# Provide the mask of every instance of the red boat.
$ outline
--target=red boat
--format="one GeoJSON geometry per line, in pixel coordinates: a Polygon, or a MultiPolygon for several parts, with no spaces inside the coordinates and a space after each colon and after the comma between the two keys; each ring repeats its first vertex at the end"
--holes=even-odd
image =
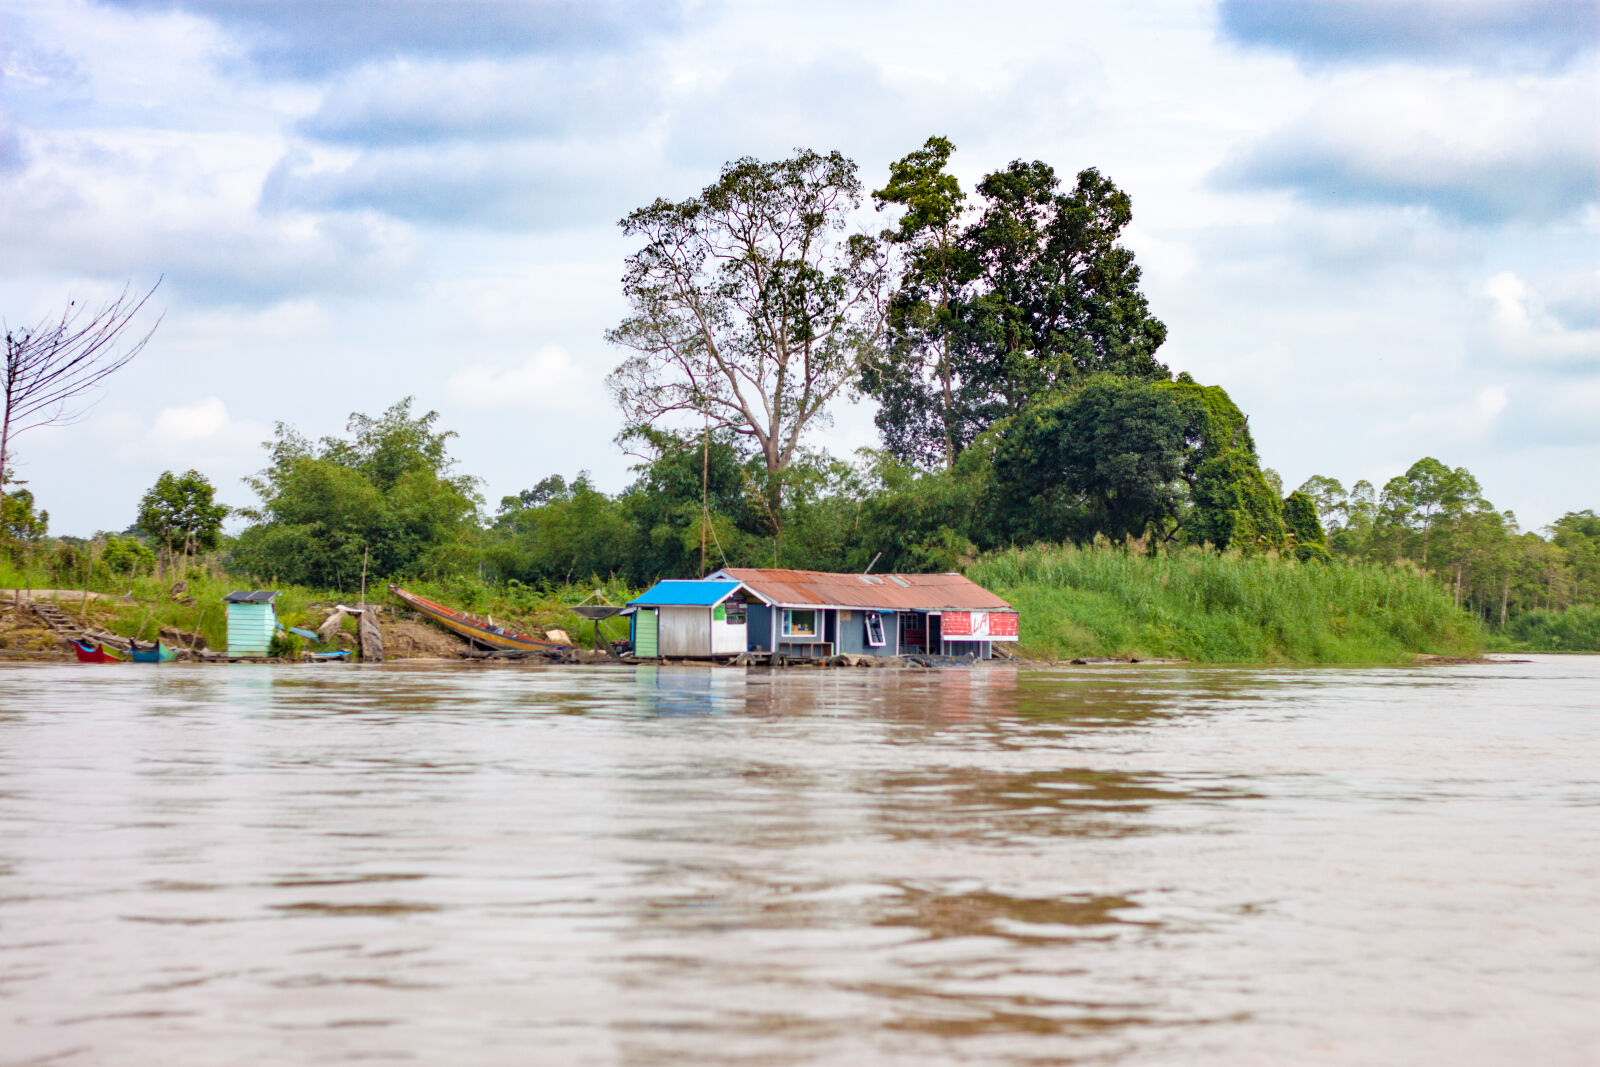
{"type": "Polygon", "coordinates": [[[95,663],[127,662],[130,655],[125,651],[108,646],[102,643],[84,643],[73,639],[72,643],[79,662],[95,663]]]}

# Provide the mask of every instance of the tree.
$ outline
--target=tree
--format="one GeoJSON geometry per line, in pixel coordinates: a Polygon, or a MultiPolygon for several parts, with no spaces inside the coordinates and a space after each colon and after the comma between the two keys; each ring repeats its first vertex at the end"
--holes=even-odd
{"type": "Polygon", "coordinates": [[[1042,401],[1006,423],[992,463],[999,516],[1011,529],[1011,540],[1088,538],[1099,532],[1116,539],[1153,532],[1164,537],[1176,527],[1184,500],[1180,484],[1190,455],[1199,445],[1199,419],[1193,399],[1140,382],[1101,374],[1064,397],[1042,401]]]}
{"type": "Polygon", "coordinates": [[[1203,386],[1184,372],[1173,383],[1155,382],[1150,388],[1186,397],[1194,406],[1199,447],[1191,453],[1184,472],[1190,500],[1181,534],[1190,544],[1209,544],[1218,549],[1235,548],[1246,551],[1276,549],[1285,544],[1279,488],[1272,483],[1275,476],[1261,467],[1247,418],[1221,386],[1203,386]]]}
{"type": "Polygon", "coordinates": [[[1565,514],[1550,525],[1551,540],[1564,550],[1573,578],[1574,598],[1578,603],[1600,603],[1600,517],[1592,508],[1565,514]]]}
{"type": "Polygon", "coordinates": [[[158,542],[167,563],[180,551],[186,558],[191,552],[215,549],[220,544],[222,523],[230,513],[230,508],[214,501],[215,489],[205,476],[192,469],[179,476],[168,470],[163,473],[141,499],[137,524],[140,530],[158,542]]]}
{"type": "Polygon", "coordinates": [[[887,346],[882,358],[863,365],[862,388],[882,403],[877,421],[893,456],[929,462],[936,457],[929,447],[937,441],[945,468],[953,466],[957,450],[957,408],[951,346],[957,299],[974,274],[974,259],[962,241],[960,223],[965,195],[955,177],[944,170],[955,147],[948,139],[934,135],[922,147],[891,164],[889,183],[871,194],[879,210],[893,204],[905,208],[896,227],[883,233],[886,240],[906,248],[905,271],[890,303],[887,346]]]}
{"type": "Polygon", "coordinates": [[[1490,507],[1482,498],[1479,482],[1464,468],[1451,468],[1432,457],[1425,457],[1412,465],[1404,475],[1395,477],[1385,484],[1380,505],[1389,521],[1402,528],[1421,533],[1421,564],[1427,567],[1429,539],[1438,515],[1457,517],[1469,510],[1480,510],[1490,507]]]}
{"type": "Polygon", "coordinates": [[[1165,326],[1149,313],[1132,253],[1117,242],[1132,218],[1130,197],[1096,169],[1082,170],[1070,192],[1063,192],[1053,167],[1019,160],[983,178],[975,190],[982,203],[978,217],[961,229],[956,224],[962,199],[954,178],[944,173],[949,142],[936,137],[891,167],[891,183],[876,195],[882,203],[903,203],[908,210],[891,239],[908,247],[907,268],[892,303],[890,342],[882,362],[868,367],[861,386],[882,404],[877,420],[886,448],[899,460],[923,463],[960,452],[996,421],[1016,414],[1044,395],[1100,372],[1153,381],[1167,379],[1169,370],[1153,356],[1165,339],[1165,326]]]}
{"type": "Polygon", "coordinates": [[[18,550],[26,551],[44,539],[48,529],[49,513],[44,510],[35,510],[35,502],[32,492],[26,489],[21,489],[8,496],[0,496],[0,535],[4,538],[6,550],[15,558],[20,554],[18,550]]]}
{"type": "Polygon", "coordinates": [[[268,442],[269,466],[248,482],[261,498],[262,508],[240,512],[257,521],[241,534],[233,553],[241,569],[266,577],[325,587],[352,588],[365,568],[371,577],[440,576],[457,572],[467,564],[473,548],[479,500],[474,477],[450,474],[455,462],[446,453],[453,432],[436,430],[437,412],[413,415],[409,396],[374,418],[356,412],[349,417],[347,438],[327,437],[315,444],[279,422],[275,441],[268,442]]]}
{"type": "Polygon", "coordinates": [[[1312,497],[1303,491],[1297,490],[1285,499],[1282,511],[1284,527],[1291,538],[1294,555],[1303,562],[1329,560],[1325,532],[1318,518],[1317,507],[1312,497]]]}
{"type": "Polygon", "coordinates": [[[25,431],[47,425],[69,423],[81,417],[90,405],[80,403],[86,393],[137,355],[150,339],[160,319],[139,339],[128,341],[122,336],[159,285],[160,281],[141,297],[125,288],[119,298],[91,313],[72,300],[58,320],[43,319],[36,326],[6,330],[4,359],[0,366],[0,501],[4,498],[14,437],[25,431]]]}
{"type": "Polygon", "coordinates": [[[531,492],[535,502],[503,513],[484,558],[502,578],[513,578],[526,585],[558,585],[592,577],[604,579],[627,569],[632,530],[617,504],[593,487],[586,472],[580,474],[569,483],[559,475],[543,479],[531,492]]]}
{"type": "Polygon", "coordinates": [[[840,239],[848,215],[859,206],[861,191],[854,163],[840,154],[799,149],[792,158],[769,162],[746,157],[725,165],[719,180],[683,202],[660,199],[620,220],[624,234],[645,244],[627,259],[622,288],[633,312],[606,335],[609,342],[635,351],[607,379],[613,394],[631,425],[657,425],[682,416],[701,415],[709,429],[726,428],[753,439],[763,462],[774,512],[781,503],[781,475],[795,456],[805,430],[825,423],[828,404],[856,376],[863,357],[879,344],[883,331],[887,266],[881,243],[861,233],[840,239]]]}
{"type": "Polygon", "coordinates": [[[1299,486],[1296,492],[1304,494],[1311,500],[1320,524],[1326,530],[1338,529],[1343,525],[1348,513],[1348,495],[1340,480],[1315,474],[1299,486]]]}

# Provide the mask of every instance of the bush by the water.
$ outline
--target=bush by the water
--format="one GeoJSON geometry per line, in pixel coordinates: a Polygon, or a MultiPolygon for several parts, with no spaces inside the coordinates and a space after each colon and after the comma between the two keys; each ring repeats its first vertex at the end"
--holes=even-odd
{"type": "Polygon", "coordinates": [[[1249,556],[1193,548],[1153,556],[1113,545],[1082,548],[1045,546],[1001,552],[982,557],[967,568],[966,575],[1009,600],[1021,613],[1021,653],[1026,657],[1062,659],[1089,656],[1130,656],[1212,662],[1368,663],[1402,661],[1416,653],[1456,656],[1475,655],[1484,646],[1481,626],[1426,577],[1408,568],[1334,563],[1302,564],[1270,554],[1249,556]]]}
{"type": "Polygon", "coordinates": [[[1535,610],[1512,619],[1502,633],[1496,635],[1495,646],[1504,650],[1523,651],[1600,652],[1600,604],[1576,605],[1565,611],[1535,610]]]}

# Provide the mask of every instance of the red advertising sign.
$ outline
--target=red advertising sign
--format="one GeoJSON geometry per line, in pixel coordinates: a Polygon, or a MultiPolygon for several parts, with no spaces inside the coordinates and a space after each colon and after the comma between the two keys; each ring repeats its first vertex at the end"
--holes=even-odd
{"type": "Polygon", "coordinates": [[[941,619],[941,634],[946,638],[971,636],[973,630],[971,613],[965,612],[944,612],[941,619]]]}
{"type": "Polygon", "coordinates": [[[995,612],[989,614],[989,626],[990,634],[995,637],[1019,637],[1019,615],[1015,612],[995,612]]]}

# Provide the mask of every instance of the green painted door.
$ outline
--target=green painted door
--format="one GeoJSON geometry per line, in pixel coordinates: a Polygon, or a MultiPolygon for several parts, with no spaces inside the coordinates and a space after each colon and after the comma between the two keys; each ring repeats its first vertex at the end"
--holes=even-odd
{"type": "Polygon", "coordinates": [[[658,616],[656,611],[651,609],[639,609],[635,616],[635,626],[634,655],[640,658],[654,658],[658,657],[658,616]]]}

